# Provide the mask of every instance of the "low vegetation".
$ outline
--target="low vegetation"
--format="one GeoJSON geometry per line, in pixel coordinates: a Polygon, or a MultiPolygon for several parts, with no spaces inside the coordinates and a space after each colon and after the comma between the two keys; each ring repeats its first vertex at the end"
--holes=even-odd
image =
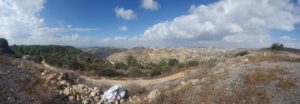
{"type": "Polygon", "coordinates": [[[166,59],[162,60],[158,63],[142,63],[137,60],[133,55],[128,55],[126,63],[118,63],[112,64],[105,60],[97,56],[82,52],[79,49],[69,46],[45,45],[47,46],[35,45],[14,45],[10,48],[15,52],[15,56],[20,58],[25,55],[29,55],[29,59],[39,63],[44,60],[49,64],[57,67],[76,70],[76,71],[87,72],[90,74],[94,74],[102,76],[108,76],[113,77],[117,76],[140,77],[152,77],[157,76],[168,73],[172,71],[175,71],[181,68],[185,67],[194,66],[198,65],[199,62],[195,61],[190,61],[186,63],[179,63],[179,61],[175,59],[166,59]],[[122,71],[116,71],[118,70],[124,70],[122,71]]]}
{"type": "Polygon", "coordinates": [[[247,51],[243,51],[238,53],[234,56],[244,56],[249,54],[249,52],[247,51]]]}
{"type": "Polygon", "coordinates": [[[12,46],[11,47],[14,52],[15,52],[16,56],[20,58],[25,55],[29,55],[30,57],[29,59],[39,63],[43,60],[44,60],[49,64],[54,66],[63,68],[68,69],[72,69],[78,71],[85,71],[93,73],[96,73],[97,75],[110,76],[115,76],[119,75],[118,73],[112,70],[112,65],[101,58],[100,58],[96,56],[81,52],[79,49],[69,46],[45,45],[47,46],[35,45],[24,45],[16,46],[18,45],[14,45],[12,46]]]}
{"type": "Polygon", "coordinates": [[[126,63],[115,63],[112,68],[116,70],[119,69],[126,71],[126,73],[122,73],[126,76],[131,77],[153,77],[170,73],[174,71],[176,71],[185,67],[197,66],[200,63],[197,61],[189,61],[185,63],[181,63],[176,59],[164,59],[157,63],[143,63],[138,61],[134,56],[130,55],[127,58],[126,63]]]}
{"type": "Polygon", "coordinates": [[[250,62],[255,62],[257,63],[265,61],[272,62],[278,62],[282,61],[296,63],[300,62],[300,58],[287,56],[279,54],[271,53],[267,53],[269,54],[258,54],[251,56],[247,56],[247,60],[248,58],[250,62]]]}

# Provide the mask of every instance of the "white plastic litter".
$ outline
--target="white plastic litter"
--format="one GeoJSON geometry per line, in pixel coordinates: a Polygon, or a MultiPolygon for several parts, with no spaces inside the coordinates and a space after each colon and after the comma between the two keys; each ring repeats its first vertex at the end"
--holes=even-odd
{"type": "Polygon", "coordinates": [[[115,85],[113,86],[104,92],[103,96],[103,100],[106,102],[111,102],[115,101],[120,100],[125,97],[126,90],[120,85],[115,85]]]}

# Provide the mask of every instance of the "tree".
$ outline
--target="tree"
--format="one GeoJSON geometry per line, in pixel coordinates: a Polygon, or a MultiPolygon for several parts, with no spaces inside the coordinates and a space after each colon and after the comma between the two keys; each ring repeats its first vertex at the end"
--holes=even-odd
{"type": "Polygon", "coordinates": [[[6,39],[2,38],[0,38],[0,55],[2,53],[9,54],[13,54],[13,52],[10,48],[6,39]]]}
{"type": "Polygon", "coordinates": [[[272,51],[278,51],[284,49],[284,45],[278,42],[277,43],[273,43],[270,48],[272,51]]]}
{"type": "Polygon", "coordinates": [[[169,59],[168,64],[170,66],[177,66],[179,63],[180,62],[176,59],[169,59]]]}
{"type": "Polygon", "coordinates": [[[167,69],[168,65],[168,64],[164,59],[160,61],[158,65],[158,67],[162,70],[163,70],[167,69]]]}
{"type": "Polygon", "coordinates": [[[138,66],[138,62],[136,58],[133,56],[131,55],[127,57],[127,63],[129,67],[137,67],[138,66]]]}

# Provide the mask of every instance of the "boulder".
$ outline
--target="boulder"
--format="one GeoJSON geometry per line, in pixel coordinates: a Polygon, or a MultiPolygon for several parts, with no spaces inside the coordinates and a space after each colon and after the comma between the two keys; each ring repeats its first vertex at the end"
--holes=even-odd
{"type": "Polygon", "coordinates": [[[75,97],[73,96],[69,96],[69,100],[72,101],[76,100],[75,99],[75,97]]]}
{"type": "Polygon", "coordinates": [[[103,100],[106,102],[112,102],[120,100],[124,98],[125,96],[126,90],[120,85],[115,85],[113,86],[104,92],[103,96],[103,100]]]}

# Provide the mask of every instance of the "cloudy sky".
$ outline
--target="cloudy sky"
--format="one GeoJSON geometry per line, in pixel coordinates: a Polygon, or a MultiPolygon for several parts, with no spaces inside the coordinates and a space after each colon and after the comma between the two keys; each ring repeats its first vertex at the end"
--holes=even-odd
{"type": "Polygon", "coordinates": [[[289,47],[300,48],[300,0],[33,0],[0,0],[0,37],[4,37],[12,44],[40,44],[44,45],[49,44],[66,45],[70,45],[78,47],[100,46],[129,47],[143,46],[148,47],[222,47],[226,48],[247,47],[266,47],[275,42],[280,42],[289,47]]]}

